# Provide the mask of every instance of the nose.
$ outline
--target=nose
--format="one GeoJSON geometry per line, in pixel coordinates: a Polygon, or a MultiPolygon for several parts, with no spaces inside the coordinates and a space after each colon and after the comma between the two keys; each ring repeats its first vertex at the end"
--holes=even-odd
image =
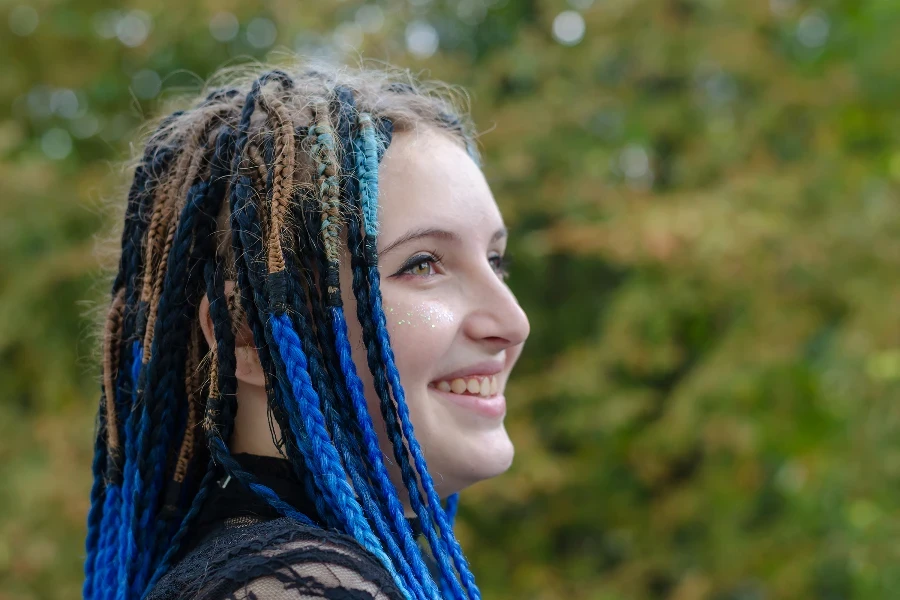
{"type": "Polygon", "coordinates": [[[509,347],[523,344],[530,333],[530,324],[526,314],[509,287],[493,270],[489,270],[488,275],[469,288],[471,302],[470,309],[464,322],[464,330],[467,336],[481,344],[487,346],[491,352],[499,352],[509,347]]]}

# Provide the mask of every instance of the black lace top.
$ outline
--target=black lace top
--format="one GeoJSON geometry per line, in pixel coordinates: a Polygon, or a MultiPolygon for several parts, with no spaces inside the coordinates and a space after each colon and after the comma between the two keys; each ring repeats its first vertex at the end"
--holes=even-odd
{"type": "MultiPolygon", "coordinates": [[[[180,553],[169,572],[161,578],[146,600],[276,600],[299,599],[360,600],[400,600],[404,598],[387,570],[377,559],[350,536],[304,525],[281,516],[263,500],[234,480],[230,480],[223,475],[185,539],[180,553]]],[[[286,460],[245,454],[236,454],[239,464],[304,514],[315,514],[312,503],[286,460]]],[[[417,519],[409,519],[417,539],[422,537],[417,519]]],[[[436,566],[426,552],[426,562],[438,582],[436,566]]]]}

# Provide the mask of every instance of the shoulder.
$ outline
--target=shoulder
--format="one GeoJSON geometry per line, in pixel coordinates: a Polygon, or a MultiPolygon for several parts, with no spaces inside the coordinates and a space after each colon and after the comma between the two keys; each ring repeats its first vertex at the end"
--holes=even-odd
{"type": "Polygon", "coordinates": [[[172,567],[152,591],[146,600],[215,600],[238,599],[274,600],[328,598],[351,598],[355,600],[399,600],[403,597],[385,567],[351,537],[340,533],[305,526],[281,517],[271,521],[228,528],[207,540],[172,567]]]}

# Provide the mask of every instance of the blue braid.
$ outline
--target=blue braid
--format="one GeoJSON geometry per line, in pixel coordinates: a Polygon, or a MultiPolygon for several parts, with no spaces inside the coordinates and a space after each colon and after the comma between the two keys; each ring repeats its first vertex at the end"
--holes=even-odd
{"type": "Polygon", "coordinates": [[[107,487],[103,507],[103,517],[101,523],[101,541],[97,559],[98,568],[95,574],[96,582],[90,595],[85,594],[85,598],[107,598],[115,587],[112,557],[114,550],[114,542],[118,539],[120,523],[119,518],[119,511],[122,497],[120,485],[111,483],[107,487]]]}
{"type": "Polygon", "coordinates": [[[178,226],[168,262],[151,351],[151,358],[146,367],[146,380],[148,384],[144,394],[137,454],[141,459],[140,473],[144,474],[135,493],[141,500],[140,511],[136,521],[140,557],[133,582],[134,593],[138,596],[143,593],[148,579],[154,569],[154,561],[161,552],[168,523],[158,517],[169,443],[173,433],[173,414],[183,402],[184,390],[176,384],[183,381],[189,316],[182,308],[188,296],[185,279],[187,275],[195,224],[200,216],[202,225],[197,227],[197,235],[202,238],[210,227],[212,219],[202,219],[202,212],[213,208],[217,199],[208,193],[211,186],[207,180],[191,186],[178,226]],[[149,447],[147,454],[143,453],[145,447],[149,447]]]}
{"type": "Polygon", "coordinates": [[[209,398],[213,405],[207,407],[211,414],[221,413],[218,420],[209,431],[211,456],[223,466],[226,472],[266,501],[281,514],[307,525],[315,526],[314,522],[284,501],[270,488],[260,483],[254,476],[242,469],[232,456],[223,438],[230,437],[236,408],[236,394],[237,384],[235,374],[236,367],[234,334],[231,327],[224,292],[224,275],[213,261],[208,261],[205,270],[205,278],[207,282],[207,293],[210,298],[210,311],[213,321],[217,346],[219,389],[219,395],[217,399],[209,398]]]}
{"type": "MultiPolygon", "coordinates": [[[[410,571],[409,564],[396,543],[391,526],[384,519],[382,505],[372,498],[368,478],[374,476],[369,457],[378,447],[376,437],[373,445],[365,445],[357,428],[352,426],[353,417],[346,413],[350,404],[347,400],[341,375],[335,371],[334,365],[337,361],[334,345],[326,334],[330,330],[326,327],[318,327],[318,339],[329,355],[335,355],[334,360],[323,365],[322,356],[314,342],[306,337],[302,338],[303,350],[307,353],[310,363],[310,374],[322,399],[323,411],[328,431],[332,433],[335,445],[349,473],[355,490],[359,497],[366,516],[374,525],[376,532],[400,570],[406,585],[418,597],[423,597],[424,593],[421,586],[410,571]],[[335,402],[334,394],[340,398],[335,402]]],[[[305,303],[297,301],[294,296],[292,321],[297,331],[307,331],[308,313],[305,303]]],[[[315,292],[310,297],[314,312],[321,314],[321,305],[315,292]]],[[[399,509],[399,517],[408,530],[409,526],[399,509]]],[[[285,255],[286,262],[289,266],[292,261],[289,255],[285,255]]],[[[291,278],[299,274],[291,269],[291,278]]]]}
{"type": "Polygon", "coordinates": [[[447,515],[447,519],[451,526],[452,527],[455,518],[458,511],[459,499],[459,493],[454,493],[447,497],[445,511],[447,515]]]}
{"type": "MultiPolygon", "coordinates": [[[[233,188],[232,201],[232,223],[234,255],[243,259],[238,262],[238,277],[241,293],[252,293],[257,312],[247,311],[247,315],[262,364],[266,366],[272,365],[274,361],[268,346],[264,325],[266,300],[261,290],[265,289],[265,266],[261,242],[262,234],[256,206],[252,201],[253,189],[247,177],[240,177],[233,188]]],[[[333,528],[338,528],[338,523],[331,509],[317,490],[313,475],[309,469],[300,469],[304,462],[299,449],[290,440],[289,436],[284,436],[287,441],[288,453],[295,472],[303,481],[308,497],[313,499],[320,519],[333,528]]],[[[277,377],[268,377],[271,370],[267,368],[267,386],[272,385],[267,391],[268,398],[287,398],[290,392],[277,377]]],[[[284,410],[284,403],[270,402],[272,412],[283,432],[290,430],[284,410]]]]}
{"type": "MultiPolygon", "coordinates": [[[[133,558],[136,553],[136,542],[131,524],[135,509],[135,480],[139,478],[135,461],[135,449],[136,411],[132,410],[128,415],[125,426],[125,462],[123,476],[122,497],[119,523],[118,558],[117,563],[116,585],[109,589],[115,590],[115,599],[120,600],[127,600],[133,558]]],[[[133,400],[132,405],[139,405],[137,384],[142,362],[142,347],[140,338],[132,341],[132,359],[130,370],[133,400]]]]}
{"type": "MultiPolygon", "coordinates": [[[[117,582],[117,572],[113,568],[118,562],[112,558],[118,555],[118,544],[121,534],[122,474],[119,469],[120,449],[114,454],[109,455],[109,462],[107,470],[107,477],[108,483],[103,508],[103,515],[100,527],[101,535],[97,561],[100,570],[94,574],[99,583],[99,589],[95,584],[92,597],[110,598],[116,588],[117,582]]],[[[128,370],[119,368],[115,392],[118,397],[123,396],[122,391],[128,387],[128,370]]],[[[117,397],[117,415],[126,403],[124,399],[120,402],[117,397]]],[[[127,358],[122,356],[121,364],[126,364],[127,358]]]]}
{"type": "Polygon", "coordinates": [[[84,567],[86,577],[83,586],[83,597],[90,599],[93,595],[93,589],[97,555],[99,550],[102,516],[102,507],[105,503],[106,490],[103,479],[103,475],[106,470],[108,454],[106,440],[105,402],[115,402],[114,398],[108,398],[102,393],[98,417],[99,426],[97,430],[92,468],[93,481],[90,496],[91,504],[87,521],[87,533],[85,541],[86,557],[84,567]]]}
{"type": "MultiPolygon", "coordinates": [[[[368,474],[377,485],[375,489],[379,496],[378,512],[387,515],[403,546],[404,554],[397,552],[399,561],[408,580],[414,583],[416,593],[428,597],[439,597],[438,590],[423,560],[421,551],[415,541],[395,488],[388,475],[365,398],[363,385],[357,373],[347,333],[346,319],[340,306],[329,307],[335,343],[336,357],[340,367],[354,411],[356,426],[352,430],[361,434],[369,469],[368,474]],[[413,573],[408,572],[407,562],[412,564],[413,573]]],[[[355,152],[351,124],[354,120],[355,104],[351,90],[340,86],[335,91],[338,100],[339,118],[335,132],[342,145],[342,171],[346,174],[342,191],[345,207],[354,203],[359,190],[357,165],[360,155],[355,152]]],[[[348,238],[358,238],[358,217],[347,215],[349,226],[348,238]]],[[[388,543],[392,548],[397,545],[393,538],[386,535],[388,543]]]]}
{"type": "MultiPolygon", "coordinates": [[[[410,462],[403,439],[402,426],[398,424],[398,415],[395,413],[379,345],[375,314],[366,284],[371,272],[366,266],[378,260],[375,254],[375,237],[370,233],[378,230],[376,224],[367,223],[366,254],[365,261],[355,255],[354,268],[354,286],[358,301],[359,320],[364,326],[363,330],[368,352],[368,364],[373,374],[377,392],[381,401],[381,410],[393,445],[395,457],[400,468],[404,483],[408,490],[411,505],[420,519],[423,532],[428,540],[440,570],[442,580],[456,585],[444,593],[451,598],[465,598],[465,593],[454,575],[447,549],[434,530],[433,519],[420,494],[416,475],[410,462]]],[[[374,188],[377,195],[377,177],[378,155],[374,133],[370,125],[371,120],[368,114],[360,114],[361,134],[357,142],[357,169],[361,186],[360,199],[371,206],[374,188]]],[[[356,248],[360,245],[357,240],[350,240],[351,247],[356,248]]],[[[359,235],[350,228],[351,237],[359,235]]]]}
{"type": "MultiPolygon", "coordinates": [[[[308,135],[315,140],[311,153],[315,158],[320,181],[320,199],[322,244],[327,261],[319,253],[319,265],[325,262],[324,268],[320,268],[320,277],[324,279],[324,285],[327,289],[327,302],[330,309],[340,305],[338,253],[337,246],[340,233],[340,184],[334,152],[334,137],[328,118],[328,108],[320,105],[314,110],[319,122],[308,129],[308,135]]],[[[380,507],[371,500],[371,488],[366,480],[368,476],[357,476],[356,469],[360,468],[358,457],[350,457],[346,466],[368,512],[368,517],[374,522],[376,530],[380,532],[388,549],[394,556],[403,578],[396,583],[403,589],[412,588],[414,592],[419,592],[419,586],[410,572],[407,562],[400,553],[392,534],[388,529],[380,512],[380,507]]],[[[349,447],[339,426],[334,440],[345,449],[349,447]]],[[[325,396],[324,405],[327,412],[329,396],[325,396]]],[[[350,430],[357,436],[359,431],[350,425],[350,430]]],[[[356,533],[351,531],[364,546],[366,544],[356,533]]],[[[318,235],[311,235],[311,240],[317,239],[318,235]]],[[[320,327],[327,327],[326,323],[320,322],[320,327]]],[[[389,567],[394,572],[393,563],[389,567]]],[[[349,118],[345,122],[349,125],[349,118]]]]}
{"type": "MultiPolygon", "coordinates": [[[[386,505],[386,512],[391,518],[393,528],[399,535],[404,547],[402,554],[389,531],[383,531],[382,506],[373,505],[371,513],[375,519],[380,533],[390,547],[392,554],[400,565],[404,576],[410,583],[418,597],[439,598],[438,591],[422,559],[421,552],[416,544],[394,486],[390,481],[382,458],[378,440],[366,403],[362,384],[355,370],[346,329],[346,321],[341,307],[332,307],[332,325],[335,332],[337,353],[350,390],[350,395],[357,419],[363,433],[366,456],[375,469],[370,474],[378,484],[378,489],[386,505]],[[414,572],[409,572],[411,562],[414,572]]],[[[369,496],[368,491],[363,487],[365,494],[369,496]]]]}
{"type": "MultiPolygon", "coordinates": [[[[300,340],[293,328],[289,316],[272,314],[269,321],[271,335],[284,365],[285,375],[291,384],[294,400],[297,404],[298,411],[288,411],[289,416],[299,412],[310,443],[307,459],[314,467],[314,471],[324,479],[323,491],[333,505],[340,509],[336,511],[341,518],[346,531],[382,561],[396,579],[397,575],[389,558],[385,555],[380,543],[374,536],[364,517],[360,506],[353,494],[353,490],[342,475],[339,456],[325,429],[323,415],[319,407],[319,399],[313,388],[307,369],[307,360],[301,348],[300,340]]],[[[299,440],[298,429],[292,419],[292,429],[299,440]]]]}
{"type": "MultiPolygon", "coordinates": [[[[368,269],[368,278],[370,289],[370,301],[381,351],[381,358],[386,368],[404,435],[408,441],[410,450],[429,502],[430,510],[437,521],[442,539],[448,547],[454,563],[465,585],[469,598],[476,600],[480,599],[480,594],[464,555],[454,535],[446,514],[441,507],[440,499],[436,492],[419,445],[415,438],[403,390],[391,347],[381,302],[380,279],[377,263],[373,260],[368,269]]],[[[362,127],[362,145],[366,160],[366,171],[361,186],[365,191],[361,196],[364,214],[377,215],[377,151],[374,128],[362,127]]],[[[377,232],[377,226],[373,223],[365,223],[367,238],[377,232]]]]}
{"type": "MultiPolygon", "coordinates": [[[[322,402],[322,408],[327,430],[332,433],[336,447],[349,473],[354,487],[367,518],[373,522],[376,531],[403,575],[405,584],[419,597],[423,596],[422,588],[410,572],[408,563],[395,542],[389,525],[385,521],[380,507],[372,497],[367,479],[371,470],[365,462],[366,458],[358,431],[349,425],[351,417],[346,413],[349,406],[339,373],[335,372],[333,364],[323,365],[322,356],[311,334],[312,328],[309,324],[310,315],[305,302],[295,294],[289,294],[292,324],[296,331],[307,333],[301,336],[302,347],[309,359],[309,373],[322,402]],[[335,401],[335,394],[340,398],[335,401]]],[[[293,287],[294,277],[300,275],[294,267],[294,259],[290,253],[285,253],[285,259],[290,277],[287,281],[289,287],[293,287]]],[[[333,350],[333,346],[326,335],[330,328],[319,326],[319,337],[324,349],[333,350]]],[[[322,307],[315,294],[310,294],[315,311],[322,307]]]]}

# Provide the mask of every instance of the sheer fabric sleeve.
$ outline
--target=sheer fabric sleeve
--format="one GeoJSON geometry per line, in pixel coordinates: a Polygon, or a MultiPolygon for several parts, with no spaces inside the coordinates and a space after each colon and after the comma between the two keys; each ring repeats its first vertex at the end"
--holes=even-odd
{"type": "Polygon", "coordinates": [[[240,527],[232,527],[195,549],[162,578],[146,600],[308,600],[318,599],[341,600],[403,600],[402,595],[387,570],[367,551],[349,536],[299,525],[287,519],[276,520],[240,527]]]}

